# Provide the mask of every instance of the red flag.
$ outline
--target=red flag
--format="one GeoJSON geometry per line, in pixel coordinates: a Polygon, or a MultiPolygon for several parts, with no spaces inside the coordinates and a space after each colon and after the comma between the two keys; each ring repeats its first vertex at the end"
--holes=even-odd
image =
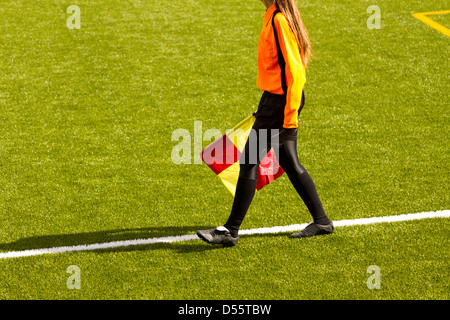
{"type": "MultiPolygon", "coordinates": [[[[254,115],[250,115],[231,130],[205,148],[201,153],[201,158],[214,172],[222,181],[231,194],[234,196],[239,173],[239,158],[247,140],[255,119],[254,115]]],[[[259,165],[257,179],[257,191],[276,179],[284,173],[277,160],[272,148],[259,165]]]]}

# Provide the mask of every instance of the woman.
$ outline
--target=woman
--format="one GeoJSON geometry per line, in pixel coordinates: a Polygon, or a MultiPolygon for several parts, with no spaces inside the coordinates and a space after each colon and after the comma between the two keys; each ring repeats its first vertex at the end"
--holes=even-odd
{"type": "Polygon", "coordinates": [[[261,33],[258,48],[258,72],[257,83],[259,88],[264,92],[255,115],[256,119],[252,129],[256,135],[256,139],[248,139],[240,160],[240,171],[231,213],[226,223],[222,226],[213,229],[197,231],[197,235],[203,240],[212,244],[221,244],[225,246],[235,246],[239,240],[238,232],[241,224],[253,199],[257,183],[257,175],[259,164],[269,150],[273,147],[280,165],[287,174],[295,189],[303,200],[312,216],[313,220],[305,229],[300,232],[292,234],[290,238],[299,238],[333,233],[334,227],[324,210],[311,177],[299,162],[297,152],[297,138],[298,116],[304,104],[303,86],[306,80],[305,70],[310,58],[310,44],[308,34],[302,22],[295,0],[261,0],[267,8],[264,17],[264,24],[261,33]],[[268,141],[265,145],[260,142],[263,138],[268,141]],[[256,150],[257,161],[251,161],[255,156],[254,151],[256,150]],[[270,135],[265,133],[270,129],[270,135]]]}

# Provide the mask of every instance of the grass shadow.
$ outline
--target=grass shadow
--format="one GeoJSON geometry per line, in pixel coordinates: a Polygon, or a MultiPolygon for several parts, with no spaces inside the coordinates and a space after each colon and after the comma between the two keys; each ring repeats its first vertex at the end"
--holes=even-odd
{"type": "MultiPolygon", "coordinates": [[[[0,243],[0,252],[18,251],[69,246],[86,245],[100,243],[106,243],[110,242],[173,236],[190,234],[194,235],[196,230],[213,228],[211,226],[185,226],[181,227],[156,227],[119,229],[89,232],[67,234],[47,235],[25,237],[9,243],[0,243]]],[[[135,245],[92,250],[91,251],[98,253],[158,250],[165,249],[171,249],[181,253],[186,253],[204,251],[218,249],[227,249],[220,245],[211,245],[200,241],[185,243],[176,242],[135,245]]],[[[273,233],[271,234],[262,234],[242,235],[241,238],[265,237],[288,237],[290,233],[273,233]]]]}
{"type": "MultiPolygon", "coordinates": [[[[137,228],[120,229],[79,233],[50,235],[33,236],[19,239],[9,243],[0,243],[0,251],[17,251],[37,249],[57,247],[82,245],[139,239],[143,239],[191,234],[200,229],[208,229],[212,226],[184,226],[182,227],[159,227],[137,228]]],[[[174,243],[159,243],[144,245],[137,245],[98,250],[95,252],[112,252],[169,248],[175,249],[181,252],[197,251],[215,248],[205,243],[201,243],[187,246],[176,242],[174,243]]]]}

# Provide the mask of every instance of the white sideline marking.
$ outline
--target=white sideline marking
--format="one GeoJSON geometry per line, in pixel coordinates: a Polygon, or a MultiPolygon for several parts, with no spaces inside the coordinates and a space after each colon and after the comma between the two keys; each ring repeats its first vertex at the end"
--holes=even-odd
{"type": "MultiPolygon", "coordinates": [[[[8,252],[0,253],[0,259],[23,257],[58,253],[82,251],[88,251],[124,247],[142,245],[146,245],[158,243],[169,243],[182,241],[199,240],[196,235],[182,235],[178,236],[173,236],[142,239],[138,239],[91,244],[84,245],[68,246],[8,252]]],[[[339,227],[357,225],[363,225],[379,223],[416,220],[430,218],[446,218],[450,217],[450,210],[442,210],[444,211],[428,212],[390,216],[378,217],[333,221],[335,227],[339,227]]],[[[241,235],[266,234],[297,231],[305,228],[307,223],[299,224],[284,226],[270,227],[242,230],[238,233],[241,235]]]]}

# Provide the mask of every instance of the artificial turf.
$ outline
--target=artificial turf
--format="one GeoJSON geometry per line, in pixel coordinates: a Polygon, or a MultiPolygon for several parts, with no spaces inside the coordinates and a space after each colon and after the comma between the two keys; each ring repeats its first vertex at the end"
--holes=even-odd
{"type": "MultiPolygon", "coordinates": [[[[67,8],[73,1],[1,1],[0,13],[0,251],[6,251],[193,233],[196,229],[221,225],[228,216],[233,198],[206,164],[174,164],[171,158],[173,131],[182,128],[194,134],[194,121],[202,121],[202,132],[213,127],[224,132],[256,109],[261,93],[256,86],[258,39],[265,7],[258,1],[172,0],[150,1],[76,1],[81,10],[81,29],[67,29],[67,8]]],[[[448,156],[448,37],[412,17],[412,13],[445,10],[441,1],[380,1],[381,29],[367,29],[369,1],[318,1],[298,2],[317,57],[307,69],[306,104],[300,118],[298,150],[301,163],[312,176],[329,218],[338,220],[449,209],[448,156]]],[[[221,250],[196,241],[146,246],[138,249],[88,252],[0,260],[0,299],[330,299],[448,299],[448,219],[431,220],[339,228],[335,235],[293,242],[284,235],[243,237],[237,247],[221,250]],[[80,266],[82,283],[80,291],[66,288],[67,266],[80,266]],[[368,265],[378,265],[381,270],[381,290],[369,290],[366,284],[368,265]]],[[[242,227],[246,229],[309,222],[310,216],[285,175],[258,192],[242,227]]],[[[446,25],[446,15],[434,18],[446,25]]],[[[192,163],[196,155],[192,136],[192,163]]],[[[203,148],[212,141],[202,141],[203,148]]]]}

